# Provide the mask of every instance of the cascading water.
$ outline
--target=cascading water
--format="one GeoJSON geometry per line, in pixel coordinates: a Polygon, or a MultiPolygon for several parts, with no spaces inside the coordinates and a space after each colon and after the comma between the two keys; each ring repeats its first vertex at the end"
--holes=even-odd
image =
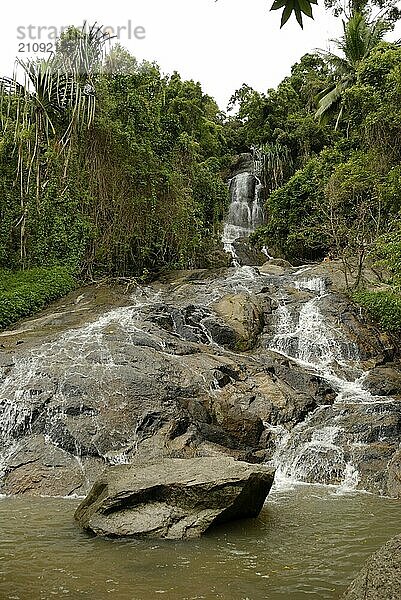
{"type": "Polygon", "coordinates": [[[263,186],[259,178],[252,172],[244,172],[234,176],[230,181],[229,188],[231,200],[228,213],[225,221],[222,240],[226,251],[232,255],[235,264],[238,266],[238,260],[233,243],[240,238],[248,237],[257,227],[263,223],[264,217],[262,192],[263,186]]]}
{"type": "MultiPolygon", "coordinates": [[[[111,374],[119,372],[124,363],[108,344],[109,334],[122,330],[128,342],[135,343],[135,336],[140,335],[144,344],[156,345],[157,341],[150,338],[149,334],[136,326],[136,312],[147,305],[148,299],[144,290],[145,299],[140,296],[131,306],[113,309],[87,325],[68,331],[57,339],[38,346],[16,361],[11,370],[0,382],[0,476],[4,474],[5,465],[17,446],[17,440],[24,436],[35,435],[39,432],[50,446],[68,449],[81,466],[81,457],[85,454],[102,456],[107,463],[116,464],[125,462],[124,451],[113,452],[113,443],[108,444],[112,452],[106,451],[102,432],[104,426],[101,407],[107,405],[113,393],[110,388],[111,374]],[[85,415],[87,429],[93,441],[99,434],[99,447],[96,441],[86,448],[76,440],[72,441],[66,424],[78,415],[85,415]],[[92,395],[98,398],[98,409],[88,408],[92,400],[92,395]]],[[[157,294],[152,294],[152,302],[157,301],[157,294]]],[[[121,394],[121,407],[125,400],[121,394]]],[[[164,346],[160,340],[160,350],[164,346]]]]}
{"type": "MultiPolygon", "coordinates": [[[[350,330],[338,316],[343,309],[348,320],[354,315],[347,301],[330,292],[330,277],[308,276],[308,267],[283,269],[282,274],[261,273],[256,267],[244,266],[217,275],[193,273],[181,276],[171,284],[157,283],[148,289],[138,288],[134,296],[126,300],[131,305],[110,310],[89,323],[70,328],[58,337],[39,337],[34,344],[14,345],[11,353],[0,353],[0,471],[4,470],[6,481],[10,471],[45,456],[44,469],[72,457],[75,465],[79,464],[88,480],[92,477],[92,460],[114,465],[129,462],[141,449],[144,439],[156,435],[165,422],[181,415],[181,402],[197,402],[200,406],[213,396],[212,404],[222,398],[259,417],[265,425],[266,456],[274,455],[278,482],[298,481],[338,485],[342,489],[364,486],[367,479],[362,470],[369,460],[362,455],[389,443],[388,458],[394,454],[401,424],[401,411],[390,397],[375,396],[364,387],[364,372],[354,334],[360,324],[357,319],[350,330]],[[244,353],[237,349],[238,338],[232,336],[232,326],[243,322],[245,327],[260,326],[260,345],[244,353]]],[[[390,460],[384,458],[382,473],[390,460]]],[[[245,182],[249,174],[239,180],[245,182]]]]}
{"type": "Polygon", "coordinates": [[[334,405],[321,406],[304,421],[296,426],[290,433],[283,428],[276,450],[274,460],[278,470],[276,480],[286,484],[290,481],[300,481],[339,485],[344,489],[355,488],[359,481],[359,474],[352,461],[353,450],[362,445],[357,432],[352,436],[346,434],[342,423],[347,421],[347,411],[356,406],[363,410],[364,405],[368,412],[373,405],[384,406],[393,400],[373,395],[363,387],[364,373],[359,364],[359,353],[356,344],[344,338],[340,328],[329,328],[319,307],[326,297],[326,282],[320,278],[304,278],[292,282],[295,289],[313,294],[300,308],[292,309],[282,300],[275,314],[275,333],[271,340],[269,348],[322,377],[326,381],[337,391],[334,405]]]}

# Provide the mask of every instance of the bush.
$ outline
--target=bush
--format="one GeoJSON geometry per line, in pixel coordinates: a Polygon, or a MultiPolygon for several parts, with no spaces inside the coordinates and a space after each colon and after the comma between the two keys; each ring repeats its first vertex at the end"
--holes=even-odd
{"type": "Polygon", "coordinates": [[[342,161],[344,154],[341,148],[325,149],[318,157],[311,158],[306,166],[295,173],[286,184],[272,193],[267,202],[268,225],[255,232],[253,239],[258,246],[267,246],[273,255],[282,256],[291,261],[315,260],[323,257],[327,251],[329,241],[322,231],[321,217],[317,208],[323,203],[325,187],[335,167],[342,161]]]}
{"type": "Polygon", "coordinates": [[[358,291],[353,294],[353,300],[367,311],[370,317],[386,330],[392,333],[401,334],[401,296],[391,291],[358,291]]]}
{"type": "Polygon", "coordinates": [[[37,268],[25,271],[12,272],[4,270],[0,272],[0,328],[5,328],[19,319],[30,315],[46,306],[50,302],[63,296],[76,287],[76,280],[70,268],[62,266],[48,268],[37,268]]]}

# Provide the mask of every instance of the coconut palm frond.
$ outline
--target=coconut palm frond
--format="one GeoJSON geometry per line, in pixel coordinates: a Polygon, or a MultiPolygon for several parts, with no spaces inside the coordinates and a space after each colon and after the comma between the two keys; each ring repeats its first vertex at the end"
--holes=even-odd
{"type": "Polygon", "coordinates": [[[343,90],[343,87],[339,84],[333,86],[329,89],[325,90],[326,93],[321,97],[318,104],[318,108],[314,116],[319,120],[321,120],[323,116],[330,111],[332,111],[337,108],[340,101],[343,90]]]}
{"type": "Polygon", "coordinates": [[[333,83],[319,94],[316,99],[318,106],[315,116],[321,123],[323,118],[332,113],[334,108],[340,111],[337,119],[335,128],[337,128],[343,112],[341,104],[342,93],[349,87],[354,84],[357,78],[357,72],[360,61],[367,57],[383,38],[387,28],[386,22],[379,19],[370,24],[365,13],[355,11],[348,21],[343,21],[343,36],[338,40],[332,40],[343,55],[339,55],[328,51],[320,51],[319,53],[331,68],[333,72],[333,83]]]}
{"type": "Polygon", "coordinates": [[[329,51],[320,51],[319,53],[329,66],[333,70],[334,74],[338,76],[344,74],[349,73],[350,69],[350,65],[347,59],[343,57],[337,55],[329,51]]]}
{"type": "Polygon", "coordinates": [[[47,59],[27,60],[17,59],[16,64],[16,72],[12,78],[0,77],[0,118],[3,128],[11,127],[14,140],[14,148],[18,161],[18,166],[16,175],[20,189],[20,208],[21,214],[18,224],[20,231],[20,247],[21,265],[25,265],[27,237],[26,220],[27,208],[33,191],[36,197],[37,210],[40,210],[41,192],[46,181],[48,165],[44,157],[49,148],[62,160],[62,170],[65,178],[71,155],[72,144],[78,140],[83,129],[91,126],[95,117],[97,69],[102,64],[104,43],[110,38],[99,26],[95,25],[87,30],[72,30],[70,35],[62,36],[57,45],[56,52],[47,59]]]}
{"type": "Polygon", "coordinates": [[[23,92],[24,90],[23,86],[17,81],[13,78],[2,76],[4,77],[0,77],[0,93],[13,94],[17,94],[23,92]]]}

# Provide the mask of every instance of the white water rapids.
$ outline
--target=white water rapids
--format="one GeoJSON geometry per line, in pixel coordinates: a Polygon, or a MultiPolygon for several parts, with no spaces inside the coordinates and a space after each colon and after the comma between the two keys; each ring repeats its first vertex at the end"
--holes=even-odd
{"type": "Polygon", "coordinates": [[[344,428],[335,423],[341,413],[356,405],[366,405],[368,410],[373,404],[382,407],[394,401],[386,397],[373,396],[370,391],[364,388],[363,382],[366,374],[361,368],[358,348],[355,343],[345,338],[341,328],[329,327],[321,311],[320,306],[328,292],[323,278],[314,277],[304,278],[293,281],[294,289],[305,290],[314,295],[298,309],[291,309],[283,301],[275,312],[275,332],[269,345],[269,349],[280,354],[316,374],[333,386],[337,392],[333,407],[329,412],[334,415],[333,422],[327,426],[324,416],[329,407],[320,407],[290,432],[282,428],[273,462],[277,468],[276,481],[278,485],[286,486],[296,482],[313,482],[339,485],[340,490],[354,489],[359,484],[359,474],[350,457],[353,447],[360,445],[360,440],[344,440],[344,428]]]}

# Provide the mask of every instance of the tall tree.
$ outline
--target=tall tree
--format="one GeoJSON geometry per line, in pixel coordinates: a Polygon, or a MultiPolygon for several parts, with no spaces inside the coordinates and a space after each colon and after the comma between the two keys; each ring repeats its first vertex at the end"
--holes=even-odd
{"type": "Polygon", "coordinates": [[[321,53],[332,70],[333,74],[333,81],[317,96],[318,102],[318,107],[315,117],[321,120],[337,113],[336,130],[343,113],[342,97],[345,90],[356,83],[358,66],[382,40],[389,27],[387,21],[379,18],[371,23],[366,12],[354,12],[348,21],[343,21],[343,36],[338,40],[333,40],[343,55],[340,55],[327,51],[321,53]]]}
{"type": "Polygon", "coordinates": [[[15,147],[18,158],[17,178],[20,189],[20,216],[18,222],[20,234],[20,259],[22,268],[26,267],[27,247],[27,237],[26,224],[29,202],[33,192],[36,203],[36,209],[39,210],[41,193],[46,184],[46,175],[49,171],[49,162],[46,157],[51,149],[54,155],[63,156],[64,166],[63,171],[65,180],[73,138],[83,128],[91,125],[95,112],[95,98],[93,78],[93,65],[101,59],[102,51],[106,38],[100,27],[95,25],[88,30],[71,28],[66,31],[58,43],[56,53],[47,59],[16,61],[17,70],[12,78],[0,78],[1,121],[4,129],[12,124],[15,147]],[[9,120],[11,110],[16,117],[9,120]],[[18,82],[21,77],[24,83],[18,82]]]}

